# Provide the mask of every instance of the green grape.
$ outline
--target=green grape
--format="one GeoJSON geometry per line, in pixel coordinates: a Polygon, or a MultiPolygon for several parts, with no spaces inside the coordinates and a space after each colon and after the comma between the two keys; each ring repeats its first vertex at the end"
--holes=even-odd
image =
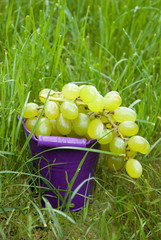
{"type": "Polygon", "coordinates": [[[136,155],[136,151],[131,150],[127,145],[126,147],[126,151],[125,152],[128,158],[134,158],[136,155]]]}
{"type": "Polygon", "coordinates": [[[80,90],[80,97],[83,102],[88,103],[89,103],[95,100],[97,94],[97,90],[94,86],[88,85],[83,86],[80,90]]]}
{"type": "Polygon", "coordinates": [[[51,135],[52,136],[62,136],[62,135],[57,129],[56,124],[56,120],[54,119],[55,120],[50,120],[51,124],[52,124],[51,135]]]}
{"type": "Polygon", "coordinates": [[[67,119],[63,117],[62,113],[61,112],[56,120],[56,126],[58,131],[63,135],[68,135],[71,131],[72,127],[71,120],[67,119]]]}
{"type": "Polygon", "coordinates": [[[45,103],[47,97],[49,92],[50,91],[50,95],[51,97],[54,93],[55,95],[55,91],[51,90],[51,92],[50,89],[46,88],[44,89],[42,89],[39,93],[39,98],[42,103],[45,103]]]}
{"type": "Polygon", "coordinates": [[[130,177],[135,178],[139,178],[142,174],[142,167],[139,161],[135,159],[130,159],[126,162],[126,166],[125,167],[127,172],[130,177]]]}
{"type": "Polygon", "coordinates": [[[87,85],[81,85],[80,88],[80,90],[85,86],[87,85]]]}
{"type": "Polygon", "coordinates": [[[137,134],[139,130],[139,128],[137,124],[135,122],[131,121],[125,121],[121,123],[120,123],[118,127],[118,129],[123,136],[133,136],[137,134]]]}
{"type": "Polygon", "coordinates": [[[45,110],[44,108],[45,112],[45,115],[48,119],[53,120],[57,118],[59,114],[59,108],[57,104],[58,103],[56,103],[52,101],[48,101],[45,106],[45,110]]]}
{"type": "Polygon", "coordinates": [[[51,134],[52,126],[50,120],[44,117],[45,118],[41,118],[39,121],[38,125],[37,125],[35,133],[36,137],[40,136],[38,135],[46,136],[50,136],[51,134]]]}
{"type": "Polygon", "coordinates": [[[98,142],[101,144],[107,144],[111,142],[113,138],[113,134],[112,131],[111,131],[107,129],[103,129],[100,137],[102,138],[97,140],[99,141],[98,142]]]}
{"type": "Polygon", "coordinates": [[[113,132],[113,137],[116,137],[117,135],[117,129],[114,128],[112,134],[113,132]]]}
{"type": "Polygon", "coordinates": [[[109,121],[107,117],[103,116],[99,119],[101,119],[102,123],[104,123],[104,125],[105,125],[107,129],[111,129],[112,127],[112,125],[109,121]]]}
{"type": "Polygon", "coordinates": [[[137,116],[135,111],[129,108],[125,107],[118,107],[114,112],[113,118],[114,116],[115,121],[120,122],[127,121],[131,121],[135,122],[136,120],[136,118],[137,116]]]}
{"type": "Polygon", "coordinates": [[[104,106],[105,110],[110,111],[112,111],[116,109],[121,105],[122,101],[122,100],[118,92],[112,91],[108,93],[104,96],[104,106]]]}
{"type": "Polygon", "coordinates": [[[112,124],[111,123],[107,123],[106,126],[107,129],[112,129],[112,124]]]}
{"type": "Polygon", "coordinates": [[[63,94],[66,99],[75,99],[79,97],[80,93],[80,88],[76,85],[72,83],[67,83],[69,84],[64,85],[62,91],[63,94]]]}
{"type": "Polygon", "coordinates": [[[93,112],[98,113],[102,111],[104,107],[104,101],[103,97],[99,94],[97,94],[94,100],[88,104],[88,108],[93,112]]]}
{"type": "Polygon", "coordinates": [[[43,106],[40,106],[38,107],[38,114],[37,114],[37,118],[41,113],[42,112],[42,115],[41,116],[44,116],[45,113],[44,110],[42,110],[43,106]],[[42,111],[43,111],[43,112],[42,111]]]}
{"type": "Polygon", "coordinates": [[[78,108],[79,113],[81,113],[88,114],[90,111],[87,106],[81,105],[79,105],[78,108]]]}
{"type": "Polygon", "coordinates": [[[124,165],[124,158],[123,157],[115,156],[108,156],[107,164],[109,169],[113,171],[117,171],[121,169],[124,165]]]}
{"type": "Polygon", "coordinates": [[[85,114],[81,113],[79,113],[77,118],[73,120],[73,128],[76,134],[80,136],[84,136],[87,132],[89,123],[90,121],[89,117],[85,114]]]}
{"type": "Polygon", "coordinates": [[[100,117],[102,118],[100,118],[102,122],[102,123],[106,124],[110,122],[109,121],[107,117],[103,116],[100,117]]]}
{"type": "Polygon", "coordinates": [[[75,133],[74,129],[72,125],[71,131],[68,135],[67,133],[67,137],[74,138],[80,138],[80,136],[76,134],[76,131],[75,133]]]}
{"type": "Polygon", "coordinates": [[[31,103],[27,103],[24,111],[23,117],[26,118],[32,118],[36,116],[37,116],[39,111],[38,110],[38,105],[35,103],[29,102],[31,103]]]}
{"type": "Polygon", "coordinates": [[[114,116],[113,114],[109,114],[108,112],[108,117],[110,120],[114,122],[115,121],[114,116]]]}
{"type": "Polygon", "coordinates": [[[104,125],[105,125],[107,129],[111,129],[112,127],[112,125],[109,121],[107,117],[103,116],[99,119],[101,119],[102,123],[104,123],[104,125]]]}
{"type": "Polygon", "coordinates": [[[150,152],[151,148],[149,143],[148,140],[145,148],[146,149],[143,149],[141,153],[144,154],[146,154],[150,152]]]}
{"type": "Polygon", "coordinates": [[[88,130],[87,132],[90,138],[93,139],[99,139],[101,137],[101,133],[102,133],[104,127],[103,124],[100,119],[95,119],[91,121],[88,126],[88,130]]]}
{"type": "Polygon", "coordinates": [[[61,112],[64,118],[71,120],[76,119],[78,116],[78,108],[76,104],[72,102],[66,101],[62,103],[60,107],[61,112]]]}
{"type": "Polygon", "coordinates": [[[106,94],[107,96],[107,94],[110,95],[119,95],[120,96],[118,91],[111,91],[106,94]]]}
{"type": "Polygon", "coordinates": [[[87,132],[84,137],[85,138],[89,141],[91,139],[89,135],[88,136],[88,132],[87,132]]]}
{"type": "Polygon", "coordinates": [[[30,118],[26,120],[25,125],[27,129],[31,132],[36,123],[38,118],[36,117],[32,118],[30,118]]]}
{"type": "Polygon", "coordinates": [[[146,154],[150,152],[150,145],[148,141],[144,138],[140,136],[136,135],[138,136],[132,136],[128,141],[128,145],[131,150],[142,153],[142,154],[146,154]]]}
{"type": "Polygon", "coordinates": [[[106,125],[105,125],[107,129],[112,129],[112,126],[113,128],[112,122],[116,121],[113,119],[113,115],[112,114],[108,114],[108,119],[106,116],[107,122],[106,120],[106,125]]]}
{"type": "Polygon", "coordinates": [[[114,137],[110,143],[109,145],[110,149],[111,152],[116,153],[124,154],[125,152],[125,145],[126,147],[124,140],[118,137],[114,137]]]}
{"type": "Polygon", "coordinates": [[[100,144],[100,148],[103,152],[104,151],[110,152],[109,145],[110,144],[100,144]]]}

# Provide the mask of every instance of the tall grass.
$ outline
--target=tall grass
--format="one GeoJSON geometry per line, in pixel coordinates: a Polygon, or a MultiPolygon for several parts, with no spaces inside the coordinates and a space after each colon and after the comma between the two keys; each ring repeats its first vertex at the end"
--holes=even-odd
{"type": "Polygon", "coordinates": [[[160,109],[161,103],[161,47],[161,1],[155,0],[136,1],[96,0],[61,1],[39,0],[35,1],[7,0],[1,0],[0,9],[0,138],[0,239],[60,239],[161,239],[161,207],[160,203],[161,191],[160,151],[161,145],[160,129],[161,113],[160,109]],[[64,213],[51,208],[50,203],[46,202],[46,208],[42,209],[38,200],[30,190],[30,181],[32,177],[29,164],[32,160],[25,139],[21,124],[16,117],[21,113],[25,102],[34,100],[38,103],[38,94],[40,89],[52,86],[56,78],[54,88],[61,89],[66,82],[76,82],[78,85],[88,83],[95,85],[99,91],[103,94],[110,90],[120,91],[123,101],[122,105],[133,107],[138,114],[137,121],[140,128],[140,134],[146,138],[152,145],[152,151],[145,157],[138,156],[143,166],[143,176],[137,180],[130,179],[124,170],[118,173],[111,173],[106,166],[107,156],[101,154],[96,173],[93,202],[84,209],[76,213],[64,213]]]}

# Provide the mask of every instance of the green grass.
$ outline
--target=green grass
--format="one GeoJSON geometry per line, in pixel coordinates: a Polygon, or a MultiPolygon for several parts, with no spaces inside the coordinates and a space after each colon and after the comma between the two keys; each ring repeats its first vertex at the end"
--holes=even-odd
{"type": "Polygon", "coordinates": [[[161,160],[160,152],[161,144],[161,99],[160,95],[161,87],[161,0],[155,0],[136,1],[99,0],[62,0],[58,1],[42,0],[33,1],[23,0],[1,0],[0,9],[0,139],[0,239],[26,239],[107,239],[111,240],[122,239],[134,240],[141,239],[161,239],[161,170],[160,166],[161,160]],[[117,173],[111,173],[106,164],[108,156],[101,154],[96,171],[94,195],[92,203],[79,212],[56,212],[47,201],[45,210],[41,207],[40,198],[35,196],[30,188],[30,182],[32,178],[30,164],[32,160],[23,131],[21,124],[17,119],[18,114],[22,111],[25,101],[38,101],[38,94],[41,88],[57,88],[61,90],[62,86],[69,82],[75,82],[80,85],[87,83],[94,84],[103,95],[110,90],[118,90],[123,100],[122,105],[127,106],[132,105],[138,114],[137,122],[140,128],[140,134],[152,144],[152,151],[146,156],[137,155],[143,166],[143,174],[140,179],[134,180],[127,176],[125,170],[117,173]]]}

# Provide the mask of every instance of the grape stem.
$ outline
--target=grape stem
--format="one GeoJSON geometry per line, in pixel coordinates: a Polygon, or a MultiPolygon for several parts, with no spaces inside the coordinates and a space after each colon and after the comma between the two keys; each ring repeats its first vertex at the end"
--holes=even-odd
{"type": "Polygon", "coordinates": [[[109,112],[105,112],[104,110],[103,115],[107,118],[109,119],[108,120],[117,131],[118,134],[123,141],[127,140],[123,137],[123,136],[118,129],[118,126],[111,120],[110,116],[108,116],[109,112]]]}
{"type": "MultiPolygon", "coordinates": [[[[48,100],[62,103],[65,101],[67,100],[63,98],[60,98],[54,97],[50,95],[48,98],[48,100]]],[[[80,100],[73,100],[78,106],[82,105],[83,106],[88,107],[87,103],[85,103],[80,100]]],[[[39,96],[45,100],[47,97],[47,95],[42,94],[39,96]]]]}

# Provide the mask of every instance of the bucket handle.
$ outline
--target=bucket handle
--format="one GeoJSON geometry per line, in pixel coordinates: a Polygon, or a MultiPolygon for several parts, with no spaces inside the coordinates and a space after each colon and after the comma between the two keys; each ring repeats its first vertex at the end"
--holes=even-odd
{"type": "Polygon", "coordinates": [[[38,138],[38,146],[41,147],[46,147],[50,148],[59,147],[67,146],[74,147],[80,147],[85,148],[87,145],[87,140],[84,138],[80,139],[74,138],[55,136],[45,136],[39,135],[38,138]]]}

